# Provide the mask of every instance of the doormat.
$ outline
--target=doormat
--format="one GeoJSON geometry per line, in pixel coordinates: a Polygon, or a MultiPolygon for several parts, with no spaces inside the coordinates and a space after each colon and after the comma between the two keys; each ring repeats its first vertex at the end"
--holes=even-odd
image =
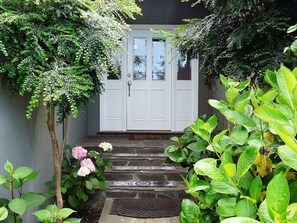
{"type": "Polygon", "coordinates": [[[162,218],[173,217],[178,216],[181,210],[181,204],[182,200],[178,199],[115,199],[112,204],[109,215],[116,215],[128,217],[139,218],[162,218]]]}

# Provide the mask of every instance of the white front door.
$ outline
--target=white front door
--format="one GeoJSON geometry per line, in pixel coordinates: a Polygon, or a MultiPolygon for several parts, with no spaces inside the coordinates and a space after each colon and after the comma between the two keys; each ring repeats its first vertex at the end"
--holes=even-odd
{"type": "MultiPolygon", "coordinates": [[[[159,130],[180,131],[197,119],[198,109],[198,60],[192,60],[191,62],[187,59],[179,57],[177,52],[171,49],[168,40],[161,36],[150,31],[150,27],[144,25],[140,27],[136,26],[129,34],[128,38],[124,43],[126,50],[122,55],[120,78],[111,75],[104,78],[104,85],[105,91],[100,97],[100,131],[154,130],[159,130]]],[[[157,28],[166,29],[166,27],[152,27],[157,28]]]]}
{"type": "Polygon", "coordinates": [[[127,80],[127,130],[171,130],[171,106],[172,102],[171,93],[171,69],[170,65],[171,55],[168,42],[159,35],[155,34],[148,30],[138,30],[130,32],[128,42],[127,80]]]}

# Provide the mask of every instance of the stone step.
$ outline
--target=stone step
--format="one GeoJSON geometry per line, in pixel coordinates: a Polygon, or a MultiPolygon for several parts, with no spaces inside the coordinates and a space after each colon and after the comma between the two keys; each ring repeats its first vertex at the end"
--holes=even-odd
{"type": "Polygon", "coordinates": [[[113,171],[125,171],[125,172],[144,171],[174,171],[177,169],[173,166],[114,166],[112,167],[113,171]]]}
{"type": "Polygon", "coordinates": [[[134,190],[128,189],[123,188],[121,189],[115,189],[111,190],[109,189],[105,191],[101,191],[101,194],[97,194],[96,196],[98,197],[111,198],[136,198],[134,199],[143,198],[158,198],[156,199],[165,198],[175,199],[179,198],[183,199],[186,198],[190,198],[190,195],[186,194],[184,190],[185,189],[167,190],[135,190],[135,188],[132,189],[134,190]]]}
{"type": "Polygon", "coordinates": [[[184,176],[187,174],[183,173],[184,174],[158,172],[139,172],[135,173],[135,172],[130,173],[114,172],[105,172],[104,175],[106,180],[118,181],[129,180],[149,180],[156,181],[154,180],[161,181],[173,180],[176,181],[183,181],[182,176],[184,176]]]}
{"type": "Polygon", "coordinates": [[[168,156],[167,155],[163,153],[163,151],[159,153],[105,153],[103,154],[103,158],[112,160],[115,159],[150,159],[164,159],[168,156]]]}
{"type": "Polygon", "coordinates": [[[140,180],[129,180],[127,181],[112,181],[108,182],[110,188],[113,187],[121,188],[126,187],[134,188],[135,187],[154,187],[152,188],[159,187],[177,187],[177,182],[175,181],[164,181],[166,180],[158,181],[140,180]]]}

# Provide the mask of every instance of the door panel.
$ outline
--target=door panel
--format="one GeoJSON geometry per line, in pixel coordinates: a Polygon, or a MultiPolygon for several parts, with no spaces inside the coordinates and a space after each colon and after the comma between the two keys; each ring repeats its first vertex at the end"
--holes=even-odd
{"type": "Polygon", "coordinates": [[[136,31],[131,31],[128,41],[128,63],[127,68],[128,72],[127,81],[127,89],[128,93],[127,98],[127,130],[171,130],[171,87],[170,66],[170,54],[168,42],[163,38],[147,30],[138,30],[136,31]],[[131,84],[129,87],[128,85],[129,80],[131,84]]]}

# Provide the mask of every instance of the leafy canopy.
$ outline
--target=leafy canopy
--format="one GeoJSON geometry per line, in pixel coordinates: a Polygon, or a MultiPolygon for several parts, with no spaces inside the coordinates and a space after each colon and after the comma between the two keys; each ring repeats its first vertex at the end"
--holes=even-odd
{"type": "Polygon", "coordinates": [[[288,58],[282,53],[285,46],[292,41],[292,36],[286,35],[285,32],[289,26],[296,23],[296,14],[297,4],[296,0],[228,0],[224,1],[216,0],[196,0],[194,4],[203,3],[210,12],[210,15],[201,20],[191,20],[181,27],[179,27],[173,36],[173,43],[183,52],[195,57],[199,54],[201,71],[205,78],[206,83],[211,85],[213,79],[220,74],[236,79],[246,79],[248,76],[254,82],[258,76],[261,81],[266,69],[276,69],[281,62],[288,65],[297,59],[288,58]]]}
{"type": "Polygon", "coordinates": [[[87,103],[93,96],[102,90],[102,76],[113,70],[116,70],[116,52],[122,49],[121,40],[126,34],[128,27],[125,22],[125,17],[134,18],[133,15],[141,12],[134,0],[0,0],[0,79],[2,83],[9,86],[12,93],[18,92],[21,96],[28,92],[32,94],[28,105],[27,116],[31,117],[33,110],[42,102],[49,107],[54,106],[59,108],[60,118],[71,112],[73,116],[77,115],[79,109],[87,103]]]}

